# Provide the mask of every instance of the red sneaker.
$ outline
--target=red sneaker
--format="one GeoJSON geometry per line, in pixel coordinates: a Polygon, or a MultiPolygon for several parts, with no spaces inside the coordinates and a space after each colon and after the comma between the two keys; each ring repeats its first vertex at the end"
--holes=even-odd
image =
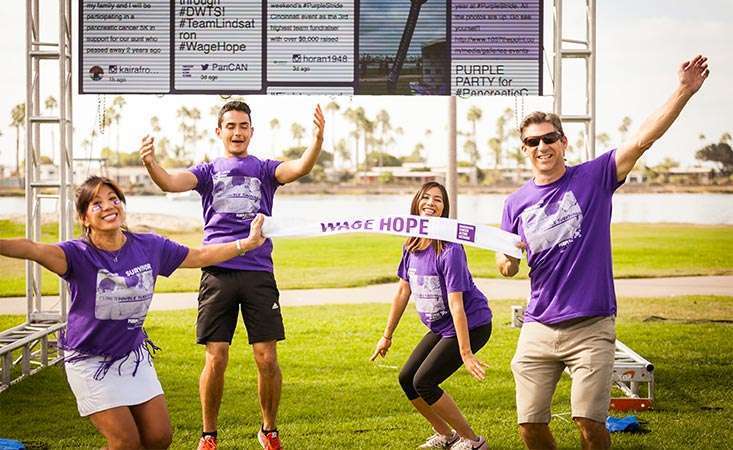
{"type": "Polygon", "coordinates": [[[283,448],[280,440],[278,430],[273,430],[265,433],[262,427],[258,432],[258,440],[262,447],[266,450],[282,450],[283,448]]]}
{"type": "Polygon", "coordinates": [[[210,436],[201,437],[197,450],[217,450],[217,441],[216,437],[210,436]]]}

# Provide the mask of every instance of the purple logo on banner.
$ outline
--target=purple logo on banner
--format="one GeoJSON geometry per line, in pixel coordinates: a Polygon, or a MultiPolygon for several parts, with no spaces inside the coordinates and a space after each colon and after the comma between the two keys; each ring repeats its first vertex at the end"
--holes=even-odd
{"type": "Polygon", "coordinates": [[[456,238],[460,240],[472,242],[476,241],[475,240],[475,230],[476,230],[475,226],[466,224],[458,223],[457,226],[457,234],[456,238]]]}

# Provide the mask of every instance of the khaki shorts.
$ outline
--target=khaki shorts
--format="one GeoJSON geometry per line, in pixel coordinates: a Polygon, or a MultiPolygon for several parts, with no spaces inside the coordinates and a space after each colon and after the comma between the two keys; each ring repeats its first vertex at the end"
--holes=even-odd
{"type": "Polygon", "coordinates": [[[523,325],[518,342],[516,352],[511,364],[516,386],[516,398],[518,423],[549,423],[551,416],[551,402],[558,380],[567,366],[572,378],[571,397],[572,418],[583,417],[605,424],[609,406],[615,350],[615,317],[605,317],[594,317],[557,325],[546,325],[536,322],[528,322],[523,325]]]}

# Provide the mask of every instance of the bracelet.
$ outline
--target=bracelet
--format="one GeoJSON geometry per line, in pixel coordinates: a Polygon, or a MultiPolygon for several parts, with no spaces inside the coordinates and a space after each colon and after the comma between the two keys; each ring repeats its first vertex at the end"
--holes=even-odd
{"type": "Polygon", "coordinates": [[[239,256],[243,256],[246,254],[247,250],[242,247],[240,238],[239,240],[238,238],[235,243],[236,248],[238,252],[239,256]]]}
{"type": "Polygon", "coordinates": [[[383,338],[388,340],[391,341],[392,339],[391,337],[383,336],[383,338]]]}

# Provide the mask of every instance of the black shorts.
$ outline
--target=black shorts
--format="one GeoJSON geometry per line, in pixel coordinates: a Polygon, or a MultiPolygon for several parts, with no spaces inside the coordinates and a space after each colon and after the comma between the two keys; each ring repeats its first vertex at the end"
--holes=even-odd
{"type": "Polygon", "coordinates": [[[198,313],[196,331],[198,344],[210,342],[227,342],[231,344],[236,327],[240,308],[250,344],[261,342],[277,341],[285,339],[284,328],[279,301],[279,294],[273,273],[263,271],[230,270],[213,267],[205,267],[202,271],[198,302],[198,313]]]}

